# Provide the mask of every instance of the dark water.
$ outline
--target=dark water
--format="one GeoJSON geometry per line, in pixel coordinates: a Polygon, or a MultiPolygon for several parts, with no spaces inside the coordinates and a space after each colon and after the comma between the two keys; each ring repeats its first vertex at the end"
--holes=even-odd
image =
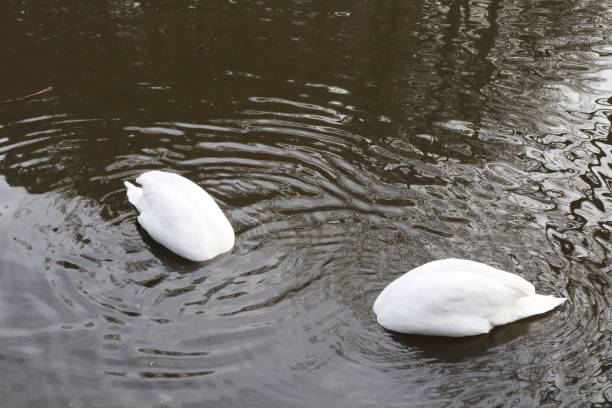
{"type": "Polygon", "coordinates": [[[0,102],[0,145],[0,398],[2,407],[311,407],[610,406],[612,399],[612,307],[611,303],[612,185],[610,123],[612,87],[612,3],[605,1],[445,1],[286,1],[110,0],[93,2],[8,0],[0,3],[0,102]],[[540,292],[571,298],[554,313],[498,328],[489,335],[455,341],[394,335],[377,326],[370,306],[378,292],[399,274],[426,261],[453,256],[478,260],[517,273],[533,282],[540,292]],[[154,243],[137,227],[135,210],[126,202],[122,182],[150,169],[173,170],[198,182],[220,202],[238,234],[234,251],[201,265],[185,262],[154,243]]]}

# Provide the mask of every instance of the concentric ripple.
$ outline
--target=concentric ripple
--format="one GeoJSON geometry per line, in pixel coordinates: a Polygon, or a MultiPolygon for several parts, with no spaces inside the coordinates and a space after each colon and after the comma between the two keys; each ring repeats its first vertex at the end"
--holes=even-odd
{"type": "Polygon", "coordinates": [[[58,0],[44,7],[18,3],[3,6],[10,21],[0,32],[10,42],[3,52],[3,77],[19,79],[0,90],[0,393],[6,407],[200,407],[320,407],[607,406],[612,400],[612,312],[610,284],[612,177],[609,119],[612,109],[611,12],[598,2],[434,2],[222,2],[218,4],[117,1],[86,6],[58,0]],[[388,333],[377,325],[370,306],[379,292],[394,278],[425,261],[458,256],[485,262],[527,278],[543,293],[569,297],[569,302],[552,313],[494,329],[490,335],[454,340],[388,333]],[[238,234],[234,251],[204,263],[189,263],[156,244],[137,224],[135,210],[127,203],[122,182],[153,168],[177,172],[199,183],[218,201],[238,234]]]}

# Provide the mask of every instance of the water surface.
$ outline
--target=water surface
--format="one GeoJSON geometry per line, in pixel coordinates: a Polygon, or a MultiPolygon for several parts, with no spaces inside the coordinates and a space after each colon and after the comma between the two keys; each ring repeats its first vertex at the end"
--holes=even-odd
{"type": "Polygon", "coordinates": [[[315,407],[610,406],[612,399],[612,315],[610,277],[612,182],[610,126],[612,83],[612,5],[604,1],[421,1],[221,1],[109,0],[95,3],[54,0],[41,5],[21,0],[0,4],[0,59],[0,202],[0,393],[3,407],[315,407]],[[552,313],[495,329],[490,335],[454,340],[395,335],[376,325],[371,302],[388,282],[423,262],[446,257],[468,257],[518,274],[533,282],[539,292],[568,297],[570,301],[552,313]],[[238,234],[234,251],[200,265],[182,260],[153,242],[137,225],[136,214],[125,198],[122,182],[154,168],[177,172],[201,184],[222,206],[238,234]]]}

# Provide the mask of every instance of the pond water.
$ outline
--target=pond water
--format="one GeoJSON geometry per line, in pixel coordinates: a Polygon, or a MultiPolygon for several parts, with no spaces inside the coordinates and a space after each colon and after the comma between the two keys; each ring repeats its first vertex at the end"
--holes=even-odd
{"type": "Polygon", "coordinates": [[[554,0],[379,0],[228,0],[110,0],[94,2],[16,0],[0,4],[0,323],[0,393],[3,407],[315,407],[612,406],[612,260],[612,147],[609,131],[612,89],[612,4],[606,1],[554,0]],[[370,306],[377,295],[393,278],[427,261],[451,257],[471,258],[516,273],[533,282],[539,292],[571,299],[553,313],[497,328],[489,335],[453,340],[392,334],[377,325],[370,306]],[[218,201],[238,233],[235,250],[205,263],[189,263],[157,245],[137,226],[135,210],[127,203],[122,182],[154,168],[175,171],[199,183],[218,201]]]}

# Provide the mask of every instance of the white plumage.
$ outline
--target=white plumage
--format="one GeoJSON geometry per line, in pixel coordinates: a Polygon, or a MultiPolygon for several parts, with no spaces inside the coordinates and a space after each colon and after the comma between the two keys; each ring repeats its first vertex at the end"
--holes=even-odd
{"type": "Polygon", "coordinates": [[[492,327],[505,324],[534,315],[548,312],[568,299],[536,294],[534,286],[520,276],[474,261],[455,259],[447,259],[429,262],[406,273],[389,284],[378,296],[373,307],[378,323],[387,329],[398,332],[427,335],[457,337],[476,335],[489,332],[492,327]]]}
{"type": "Polygon", "coordinates": [[[143,187],[137,187],[129,182],[125,182],[129,202],[135,206],[139,213],[138,221],[153,239],[173,252],[192,261],[205,261],[230,250],[234,244],[234,232],[230,223],[212,197],[195,183],[177,174],[159,171],[149,171],[138,177],[135,181],[143,187]]]}

